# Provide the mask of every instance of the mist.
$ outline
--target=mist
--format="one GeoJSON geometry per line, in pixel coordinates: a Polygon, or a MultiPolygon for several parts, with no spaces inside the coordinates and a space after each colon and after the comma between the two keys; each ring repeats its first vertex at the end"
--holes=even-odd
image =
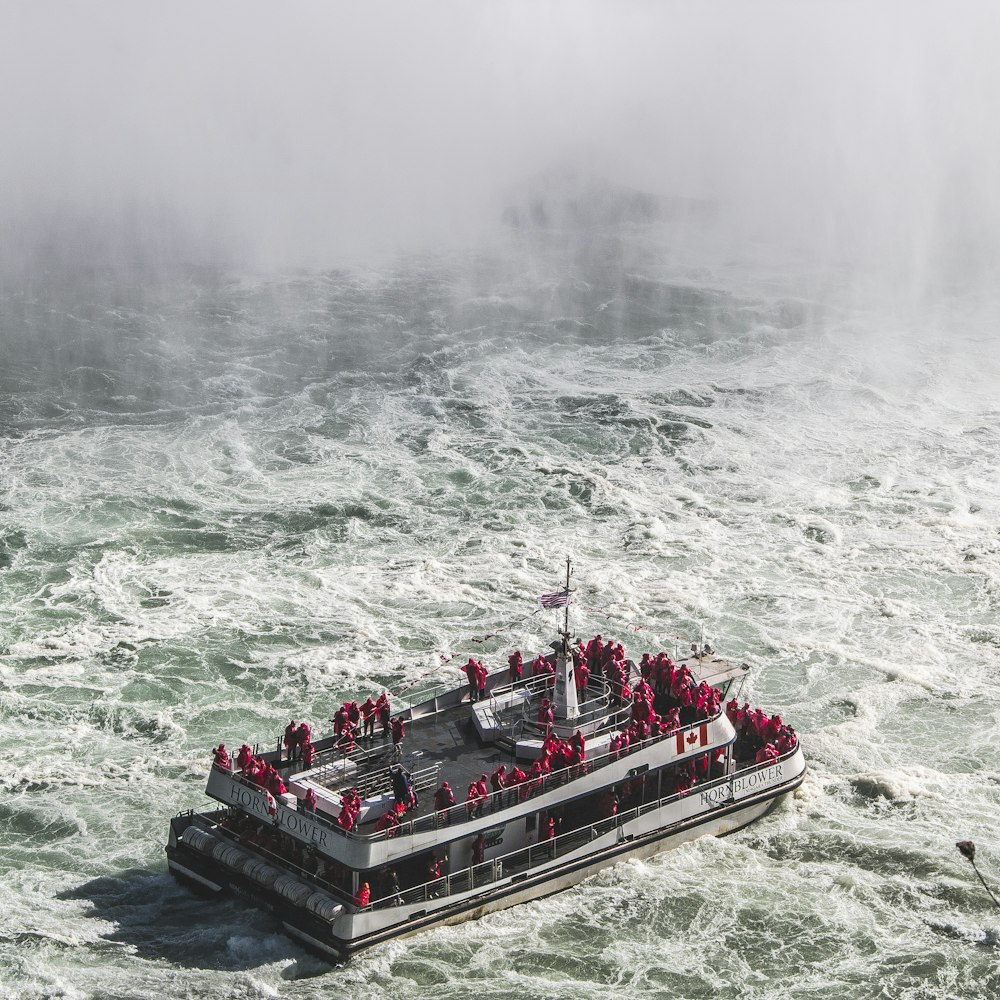
{"type": "Polygon", "coordinates": [[[1000,137],[995,110],[1000,88],[1000,14],[995,4],[727,3],[298,4],[230,3],[41,3],[5,6],[0,17],[0,210],[7,267],[25,268],[40,248],[67,258],[179,259],[256,268],[323,267],[416,248],[469,246],[499,226],[505,204],[541,177],[589,179],[670,199],[710,203],[718,246],[760,247],[915,290],[992,281],[1000,258],[1000,137]]]}

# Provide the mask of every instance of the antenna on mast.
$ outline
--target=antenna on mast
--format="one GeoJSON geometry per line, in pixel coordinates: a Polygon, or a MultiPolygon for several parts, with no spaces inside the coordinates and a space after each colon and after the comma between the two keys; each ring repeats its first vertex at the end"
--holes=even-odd
{"type": "Polygon", "coordinates": [[[563,641],[564,653],[568,647],[569,633],[568,622],[570,585],[571,569],[571,561],[569,556],[566,557],[566,600],[564,616],[563,641]]]}

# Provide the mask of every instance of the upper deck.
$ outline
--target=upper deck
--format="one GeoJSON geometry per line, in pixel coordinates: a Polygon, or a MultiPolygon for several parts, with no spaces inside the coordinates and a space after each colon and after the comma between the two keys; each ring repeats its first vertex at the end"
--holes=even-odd
{"type": "MultiPolygon", "coordinates": [[[[542,736],[533,720],[546,686],[539,677],[512,690],[503,671],[489,678],[487,700],[472,705],[465,687],[443,692],[405,711],[406,734],[397,758],[390,739],[379,734],[347,755],[338,751],[333,736],[318,742],[312,769],[304,771],[300,762],[289,761],[280,749],[263,757],[281,772],[290,791],[271,806],[264,790],[235,774],[229,781],[215,768],[207,790],[211,796],[278,824],[324,853],[360,867],[424,848],[442,837],[443,824],[461,824],[465,832],[546,808],[622,780],[633,769],[674,764],[732,742],[735,732],[723,713],[632,744],[624,755],[610,749],[608,740],[628,724],[630,706],[618,707],[610,704],[608,687],[602,678],[591,682],[578,719],[557,722],[557,730],[567,737],[582,720],[589,728],[585,768],[557,768],[533,781],[528,795],[507,795],[474,815],[465,805],[467,787],[503,763],[510,769],[519,761],[526,766],[542,736]],[[398,762],[412,778],[418,803],[404,813],[397,831],[376,831],[377,820],[395,806],[390,769],[398,762]],[[362,804],[357,823],[349,831],[337,823],[343,793],[357,788],[362,804]],[[448,780],[457,801],[448,816],[434,810],[434,790],[448,780]],[[482,739],[484,713],[494,713],[496,729],[492,743],[482,739]],[[302,801],[309,788],[318,796],[316,814],[303,812],[302,801]],[[490,808],[496,805],[504,815],[491,817],[490,808]]],[[[692,675],[724,690],[747,670],[714,657],[682,661],[692,675]]],[[[638,680],[634,665],[629,665],[632,678],[638,680]]]]}
{"type": "MultiPolygon", "coordinates": [[[[469,784],[489,775],[502,763],[510,771],[519,761],[527,767],[536,755],[545,731],[534,721],[541,701],[553,693],[550,679],[538,677],[509,685],[503,671],[488,678],[486,699],[471,703],[466,687],[458,687],[438,694],[400,713],[406,724],[406,733],[397,756],[388,733],[376,735],[370,742],[359,741],[353,753],[338,752],[334,737],[318,742],[315,767],[304,773],[300,763],[284,760],[280,751],[264,758],[282,771],[290,791],[300,800],[311,786],[318,795],[318,811],[336,818],[343,793],[357,788],[364,804],[358,819],[358,830],[363,833],[387,810],[392,792],[391,768],[398,763],[412,780],[418,803],[406,812],[407,823],[434,813],[433,791],[447,780],[457,801],[451,812],[463,815],[469,784]]],[[[588,738],[588,759],[607,754],[611,734],[629,725],[630,705],[616,705],[603,678],[591,678],[577,718],[567,720],[555,719],[553,733],[567,739],[578,727],[588,738]]],[[[693,678],[726,691],[734,678],[742,678],[749,669],[713,656],[681,660],[676,667],[687,667],[693,678]]],[[[626,661],[631,683],[639,681],[639,673],[632,661],[626,661]]]]}

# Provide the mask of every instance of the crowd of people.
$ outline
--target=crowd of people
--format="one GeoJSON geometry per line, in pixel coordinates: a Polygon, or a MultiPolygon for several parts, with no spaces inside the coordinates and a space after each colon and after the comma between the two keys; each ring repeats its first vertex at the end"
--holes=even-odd
{"type": "MultiPolygon", "coordinates": [[[[276,799],[286,793],[287,789],[279,771],[259,757],[255,757],[250,746],[244,743],[237,753],[235,764],[238,771],[248,782],[265,789],[276,799]]],[[[214,766],[225,773],[232,773],[233,763],[223,743],[218,748],[213,748],[214,766]]]]}
{"type": "MultiPolygon", "coordinates": [[[[578,643],[573,651],[576,681],[582,696],[593,673],[603,678],[627,722],[614,730],[607,752],[615,760],[648,741],[670,735],[691,724],[716,717],[720,711],[721,692],[693,676],[685,664],[676,665],[665,652],[643,655],[635,675],[620,645],[596,635],[588,644],[578,643]]],[[[587,739],[579,729],[568,739],[561,739],[554,730],[554,705],[542,697],[535,720],[544,734],[539,757],[530,764],[498,764],[491,774],[483,773],[469,782],[463,801],[445,780],[433,793],[433,807],[440,825],[450,825],[457,814],[471,820],[526,801],[544,788],[546,776],[557,771],[572,777],[588,772],[587,739]]],[[[362,882],[356,892],[349,889],[350,876],[346,869],[325,873],[324,862],[293,840],[243,817],[236,828],[244,841],[292,858],[293,862],[338,886],[358,909],[402,903],[399,877],[394,869],[375,871],[372,883],[362,882]]],[[[736,731],[733,755],[738,765],[764,765],[793,751],[798,743],[795,731],[780,718],[732,698],[724,712],[736,731]]],[[[392,717],[388,694],[361,703],[345,702],[333,716],[337,747],[374,740],[377,724],[398,749],[405,735],[402,717],[392,717]]],[[[280,771],[260,758],[244,743],[232,759],[224,744],[212,749],[215,767],[229,774],[236,768],[248,782],[267,790],[275,800],[287,792],[280,771]]],[[[714,747],[682,761],[659,778],[653,794],[687,793],[696,785],[722,773],[716,766],[724,757],[726,748],[714,747]]],[[[389,768],[395,803],[375,820],[374,831],[394,838],[406,813],[420,805],[411,777],[398,762],[389,768]]],[[[594,793],[590,815],[602,819],[614,817],[619,809],[641,804],[649,789],[644,776],[636,776],[594,793]]],[[[292,720],[283,735],[288,760],[310,764],[314,753],[309,724],[292,720]]],[[[405,873],[407,886],[425,880],[432,895],[440,894],[447,872],[447,853],[442,861],[431,854],[426,858],[426,871],[405,873]]],[[[364,804],[358,788],[343,792],[336,824],[345,831],[356,830],[364,804]]],[[[472,657],[463,669],[468,673],[470,700],[484,698],[488,672],[472,657]]],[[[556,811],[539,815],[538,843],[555,842],[563,817],[556,811]]],[[[532,676],[552,675],[555,658],[538,656],[530,664],[532,676]]],[[[524,665],[519,651],[508,657],[509,679],[521,680],[524,665]]],[[[483,864],[486,839],[479,833],[472,847],[471,865],[483,864]]],[[[309,788],[303,804],[307,813],[317,811],[316,791],[309,788]]],[[[589,822],[585,811],[575,822],[589,822]]]]}
{"type": "Polygon", "coordinates": [[[380,725],[383,739],[393,738],[394,744],[402,741],[402,719],[392,717],[390,698],[387,692],[383,692],[374,701],[370,695],[360,706],[356,701],[345,701],[334,714],[332,720],[336,741],[335,746],[341,753],[350,754],[355,748],[358,742],[369,743],[375,740],[376,724],[380,725]],[[396,738],[397,720],[400,731],[399,739],[396,738]]]}
{"type": "Polygon", "coordinates": [[[297,725],[293,718],[284,730],[283,743],[287,752],[287,759],[291,761],[302,759],[304,752],[309,748],[311,758],[311,729],[305,721],[297,725]]]}
{"type": "MultiPolygon", "coordinates": [[[[704,682],[696,685],[689,669],[685,665],[677,666],[666,652],[643,654],[639,666],[643,697],[652,706],[654,697],[664,699],[664,708],[677,707],[681,726],[699,719],[713,717],[719,710],[719,693],[704,682]]],[[[621,706],[633,703],[636,692],[633,688],[630,667],[621,644],[597,634],[588,642],[578,641],[572,652],[575,684],[579,699],[584,700],[590,678],[595,672],[607,681],[613,701],[621,706]]],[[[530,662],[531,676],[555,678],[556,655],[540,655],[530,662]]],[[[523,679],[523,659],[520,650],[508,656],[508,679],[512,684],[523,679]]],[[[707,645],[698,655],[709,655],[712,651],[707,645]]]]}
{"type": "MultiPolygon", "coordinates": [[[[464,804],[468,819],[482,817],[488,804],[491,813],[510,805],[525,801],[542,790],[545,776],[555,771],[567,770],[572,777],[585,772],[586,766],[586,738],[578,729],[569,740],[562,740],[553,733],[548,733],[542,744],[540,756],[525,770],[516,763],[509,770],[505,764],[499,764],[489,777],[484,773],[469,783],[464,804]]],[[[434,808],[442,825],[451,825],[457,802],[455,794],[448,781],[443,781],[434,794],[434,808]]]]}
{"type": "MultiPolygon", "coordinates": [[[[607,749],[611,759],[618,759],[649,740],[670,735],[691,724],[716,717],[720,710],[721,691],[694,677],[686,664],[675,664],[667,652],[643,653],[635,676],[621,644],[597,634],[588,643],[578,642],[572,651],[575,681],[582,701],[593,673],[605,679],[614,704],[627,711],[627,723],[614,731],[607,749]]],[[[470,781],[462,803],[469,820],[525,800],[541,791],[548,773],[565,771],[571,778],[587,772],[586,738],[579,729],[568,741],[556,736],[554,706],[545,696],[541,699],[535,719],[544,736],[539,757],[529,765],[499,765],[493,772],[470,781]]],[[[764,763],[782,757],[797,746],[797,735],[778,717],[732,700],[724,708],[738,735],[733,753],[738,763],[764,763]]],[[[398,758],[406,731],[402,716],[393,716],[387,692],[361,702],[345,701],[332,716],[337,748],[348,754],[359,742],[373,741],[379,724],[384,739],[391,739],[398,758]]],[[[418,806],[416,792],[397,764],[391,770],[396,803],[375,822],[375,830],[394,837],[406,812],[418,806]]],[[[280,773],[243,745],[236,755],[235,765],[246,780],[267,790],[276,799],[287,792],[280,773]]],[[[283,735],[288,760],[311,766],[315,752],[308,723],[291,720],[283,735]]],[[[684,792],[711,774],[712,766],[725,752],[718,748],[681,763],[674,774],[678,791],[684,792]]],[[[357,788],[343,793],[337,824],[347,832],[356,829],[363,804],[357,788]]],[[[441,823],[450,824],[460,801],[446,780],[434,793],[434,809],[441,823]]],[[[472,656],[464,666],[472,702],[485,698],[488,670],[472,656]]],[[[556,657],[537,655],[530,663],[531,676],[554,677],[556,657]]],[[[525,665],[520,650],[508,656],[508,677],[513,683],[522,679],[525,665]]],[[[223,743],[213,750],[215,767],[230,773],[234,766],[223,743]]],[[[308,813],[317,811],[316,792],[309,788],[303,806],[308,813]]],[[[700,657],[713,653],[708,646],[694,652],[700,657]]]]}
{"type": "Polygon", "coordinates": [[[466,673],[470,700],[472,702],[484,699],[486,695],[486,684],[489,672],[482,662],[470,657],[467,663],[459,669],[466,673]]]}
{"type": "Polygon", "coordinates": [[[780,715],[769,716],[761,709],[751,709],[747,701],[741,708],[735,698],[726,704],[726,714],[738,734],[733,753],[738,761],[744,763],[751,761],[760,764],[779,759],[794,750],[797,745],[797,736],[791,726],[784,723],[780,715]]]}

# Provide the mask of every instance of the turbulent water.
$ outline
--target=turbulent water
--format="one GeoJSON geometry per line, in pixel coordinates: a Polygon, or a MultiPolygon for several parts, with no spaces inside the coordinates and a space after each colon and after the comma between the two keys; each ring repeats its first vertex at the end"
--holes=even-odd
{"type": "Polygon", "coordinates": [[[837,288],[838,278],[775,267],[698,264],[639,225],[572,237],[514,235],[471,256],[417,256],[374,267],[264,277],[215,270],[106,272],[59,265],[3,287],[0,316],[0,726],[9,759],[0,776],[0,998],[494,997],[498,998],[984,998],[998,994],[998,914],[953,843],[973,838],[986,880],[997,886],[1000,522],[1000,355],[991,306],[973,295],[938,296],[919,309],[837,288]],[[170,815],[201,804],[211,746],[272,738],[292,716],[321,724],[338,701],[387,687],[404,699],[427,681],[463,679],[455,663],[474,652],[497,668],[510,648],[542,649],[554,623],[532,600],[558,585],[565,556],[574,557],[577,632],[618,636],[631,655],[702,637],[753,668],[747,696],[799,729],[811,771],[800,791],[767,819],[725,840],[704,839],[647,862],[625,862],[568,892],[460,926],[381,946],[332,971],[278,932],[272,917],[234,903],[202,903],[167,876],[163,848],[170,815]]]}

